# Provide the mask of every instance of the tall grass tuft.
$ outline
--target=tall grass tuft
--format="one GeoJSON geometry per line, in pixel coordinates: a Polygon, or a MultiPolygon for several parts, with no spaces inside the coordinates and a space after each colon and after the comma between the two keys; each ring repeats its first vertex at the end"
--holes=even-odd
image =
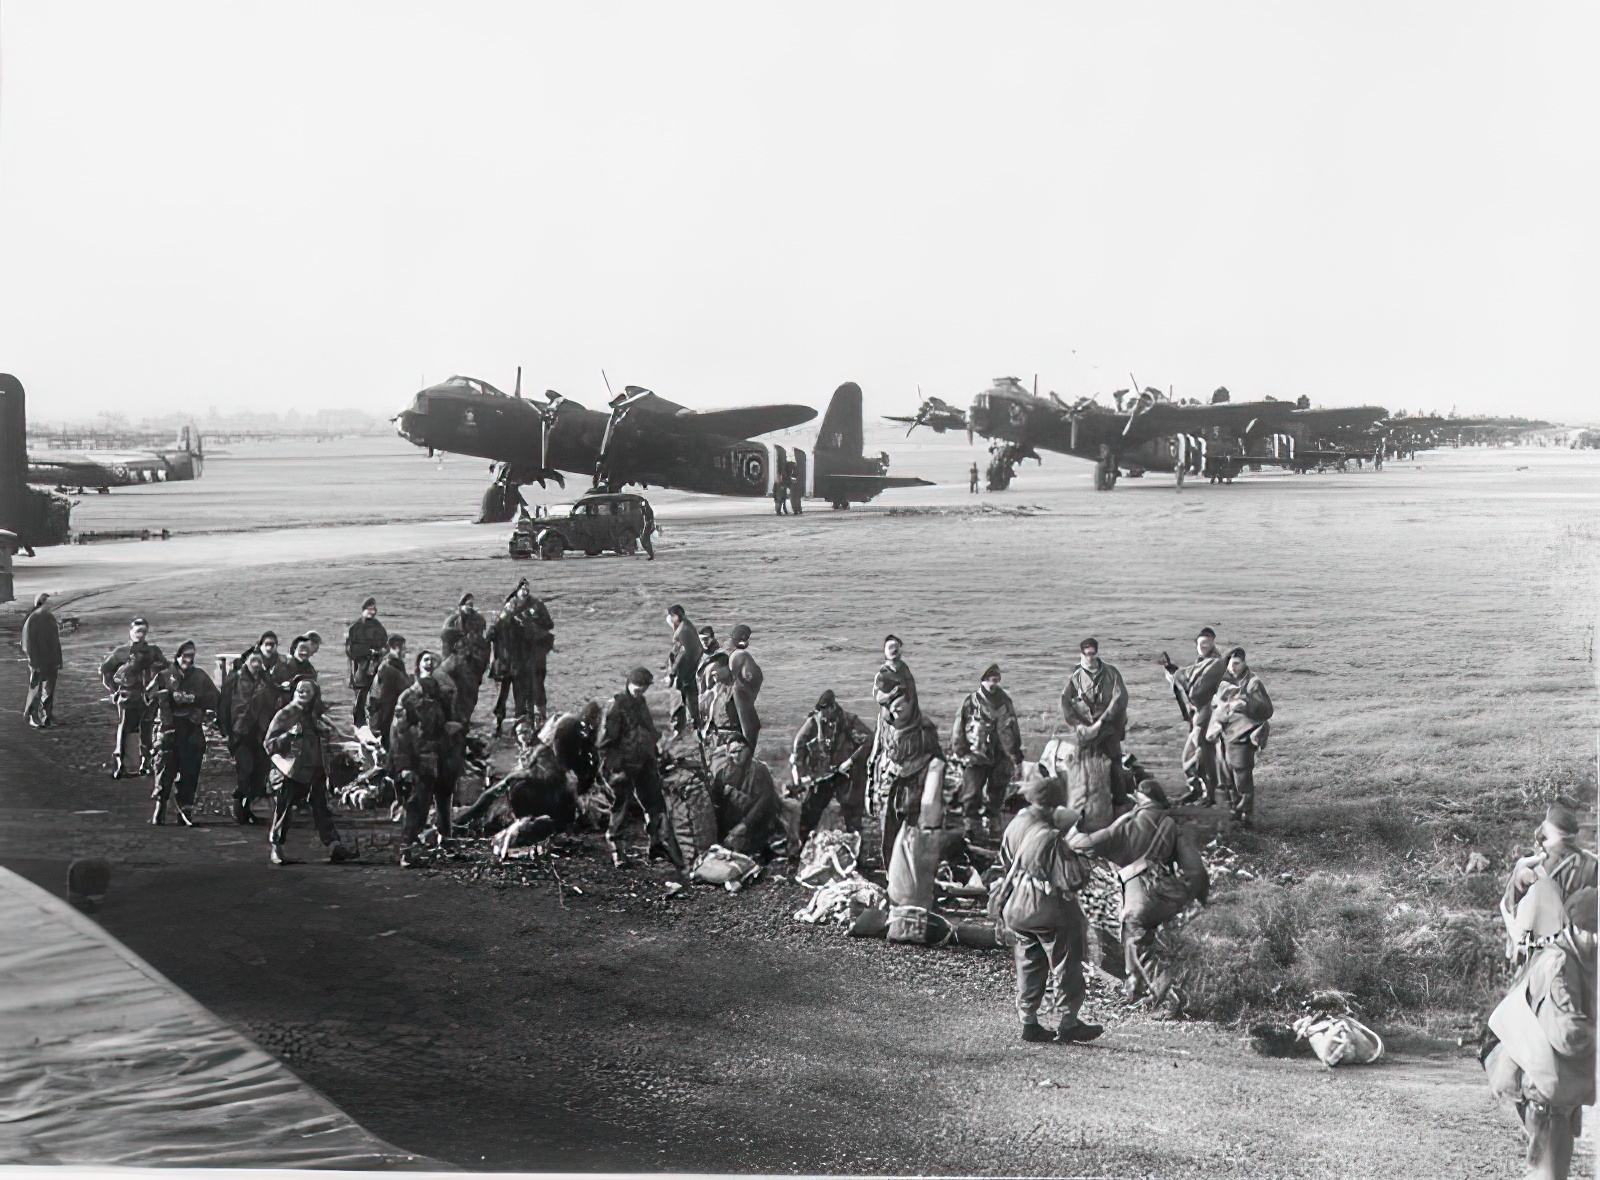
{"type": "Polygon", "coordinates": [[[1254,881],[1216,896],[1192,921],[1164,935],[1190,1014],[1223,1022],[1296,1009],[1316,992],[1332,989],[1346,994],[1362,1013],[1379,1018],[1428,1010],[1473,1011],[1489,1005],[1506,983],[1502,933],[1494,912],[1454,909],[1414,894],[1401,901],[1366,878],[1320,871],[1293,886],[1254,881]]]}

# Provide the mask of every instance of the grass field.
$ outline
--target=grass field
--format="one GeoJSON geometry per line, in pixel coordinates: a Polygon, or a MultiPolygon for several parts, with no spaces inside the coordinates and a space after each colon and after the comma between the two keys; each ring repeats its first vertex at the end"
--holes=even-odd
{"type": "MultiPolygon", "coordinates": [[[[927,710],[945,730],[981,668],[997,660],[1021,712],[1029,757],[1054,731],[1058,696],[1081,637],[1094,633],[1132,692],[1128,747],[1176,788],[1183,726],[1155,660],[1163,649],[1182,659],[1202,623],[1246,649],[1277,705],[1271,745],[1258,767],[1258,830],[1223,834],[1255,879],[1221,879],[1203,913],[1171,939],[1195,1013],[1227,1022],[1261,1011],[1291,1012],[1312,989],[1342,988],[1389,1032],[1403,1024],[1449,1034],[1492,998],[1501,977],[1494,905],[1505,868],[1556,793],[1593,806],[1597,709],[1593,643],[1600,572],[1600,455],[1510,450],[1437,453],[1377,473],[1248,479],[1228,488],[1127,480],[1108,496],[1090,491],[1087,468],[1053,458],[1002,495],[971,498],[946,484],[872,510],[781,518],[749,511],[670,523],[656,562],[603,559],[514,564],[497,529],[478,530],[442,549],[260,566],[233,550],[231,563],[83,591],[66,609],[84,621],[69,643],[64,695],[78,703],[64,758],[86,773],[98,758],[111,721],[88,707],[90,671],[136,610],[150,616],[164,645],[193,636],[204,653],[236,651],[268,625],[286,635],[312,625],[334,638],[368,592],[378,595],[389,628],[427,639],[464,588],[490,604],[525,574],[550,604],[559,630],[548,686],[560,707],[614,691],[634,663],[660,664],[667,648],[666,605],[681,601],[697,624],[753,626],[752,649],[764,668],[762,757],[781,765],[790,735],[823,687],[864,712],[884,633],[901,634],[927,710]],[[1488,857],[1489,873],[1461,872],[1472,851],[1488,857]]],[[[1234,1152],[1204,1118],[1172,1123],[1185,1162],[1171,1173],[1261,1175],[1261,1144],[1234,1152]]],[[[1102,1155],[1053,1156],[988,1144],[983,1155],[946,1157],[928,1143],[920,1165],[1035,1170],[1143,1159],[1110,1150],[1116,1133],[1101,1119],[1102,1155]]],[[[706,926],[760,941],[785,921],[794,899],[776,888],[718,902],[706,926]]],[[[1004,964],[995,963],[961,986],[1001,1029],[1009,1027],[1004,964]]],[[[965,447],[944,445],[895,462],[905,470],[956,480],[971,457],[965,447]]],[[[1473,1174],[1484,1148],[1460,1128],[1443,1175],[1473,1174]]],[[[851,1157],[797,1148],[793,1158],[756,1153],[768,1166],[850,1166],[851,1157]]],[[[1319,1140],[1299,1175],[1341,1175],[1330,1141],[1319,1140]]],[[[334,702],[348,701],[333,643],[320,660],[334,702]]],[[[678,929],[652,910],[627,921],[641,931],[678,929]]],[[[1385,1141],[1386,1157],[1417,1169],[1402,1135],[1385,1141]]],[[[719,1158],[668,1153],[679,1166],[711,1166],[719,1158]]],[[[47,575],[72,584],[70,562],[47,575]]],[[[599,1156],[636,1167],[646,1156],[599,1156]]],[[[338,1098],[339,1082],[310,1075],[338,1098]]]]}

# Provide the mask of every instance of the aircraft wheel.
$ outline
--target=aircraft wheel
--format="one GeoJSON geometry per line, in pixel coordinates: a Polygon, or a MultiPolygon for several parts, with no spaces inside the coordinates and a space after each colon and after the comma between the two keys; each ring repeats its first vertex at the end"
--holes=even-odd
{"type": "Polygon", "coordinates": [[[566,547],[564,541],[559,535],[547,534],[539,540],[539,555],[542,560],[559,560],[563,559],[566,547]]]}

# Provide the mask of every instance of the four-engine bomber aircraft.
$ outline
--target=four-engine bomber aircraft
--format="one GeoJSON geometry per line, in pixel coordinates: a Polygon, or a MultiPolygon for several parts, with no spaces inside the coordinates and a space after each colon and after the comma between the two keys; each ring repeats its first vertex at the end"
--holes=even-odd
{"type": "Polygon", "coordinates": [[[958,428],[992,441],[988,486],[998,491],[1008,486],[1021,459],[1040,461],[1040,448],[1095,461],[1095,488],[1109,491],[1122,471],[1135,478],[1150,470],[1174,472],[1180,483],[1188,473],[1229,481],[1247,467],[1275,465],[1301,469],[1379,454],[1383,436],[1375,430],[1388,416],[1384,407],[1368,406],[1326,410],[1310,410],[1304,398],[1300,403],[1272,400],[1232,403],[1220,389],[1211,404],[1179,403],[1149,387],[1124,406],[1125,391],[1118,391],[1115,410],[1086,397],[1069,404],[1053,393],[1044,398],[1026,389],[1018,379],[1004,376],[976,396],[966,413],[936,398],[925,399],[915,416],[890,417],[894,421],[927,426],[939,433],[958,428]]]}
{"type": "Polygon", "coordinates": [[[399,434],[421,448],[488,458],[500,467],[483,498],[481,521],[510,521],[520,500],[520,485],[552,479],[564,487],[564,472],[592,477],[595,486],[617,491],[628,483],[742,497],[769,496],[778,479],[841,508],[871,499],[887,488],[925,484],[927,480],[887,476],[888,456],[862,456],[861,390],[852,382],[840,387],[828,409],[811,464],[803,451],[751,440],[754,436],[794,427],[816,418],[816,410],[804,405],[770,405],[707,411],[693,411],[638,386],[628,386],[610,402],[609,413],[593,411],[551,389],[543,404],[521,397],[520,369],[515,393],[509,396],[486,382],[459,375],[419,392],[395,420],[399,434]]]}
{"type": "Polygon", "coordinates": [[[27,479],[28,483],[52,486],[60,490],[75,488],[81,491],[92,488],[106,494],[111,488],[155,483],[188,481],[201,477],[204,464],[204,443],[199,431],[186,424],[178,432],[173,448],[130,451],[79,451],[35,450],[27,453],[27,479]]]}

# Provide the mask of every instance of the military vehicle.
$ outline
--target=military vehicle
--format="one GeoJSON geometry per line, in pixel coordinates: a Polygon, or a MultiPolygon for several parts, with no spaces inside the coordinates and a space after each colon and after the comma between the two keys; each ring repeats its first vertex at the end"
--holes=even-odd
{"type": "Polygon", "coordinates": [[[646,498],[636,493],[591,492],[573,503],[565,514],[547,513],[542,507],[533,513],[521,512],[509,541],[510,556],[519,559],[560,560],[568,550],[596,556],[608,550],[624,556],[636,553],[649,516],[646,498]]]}

